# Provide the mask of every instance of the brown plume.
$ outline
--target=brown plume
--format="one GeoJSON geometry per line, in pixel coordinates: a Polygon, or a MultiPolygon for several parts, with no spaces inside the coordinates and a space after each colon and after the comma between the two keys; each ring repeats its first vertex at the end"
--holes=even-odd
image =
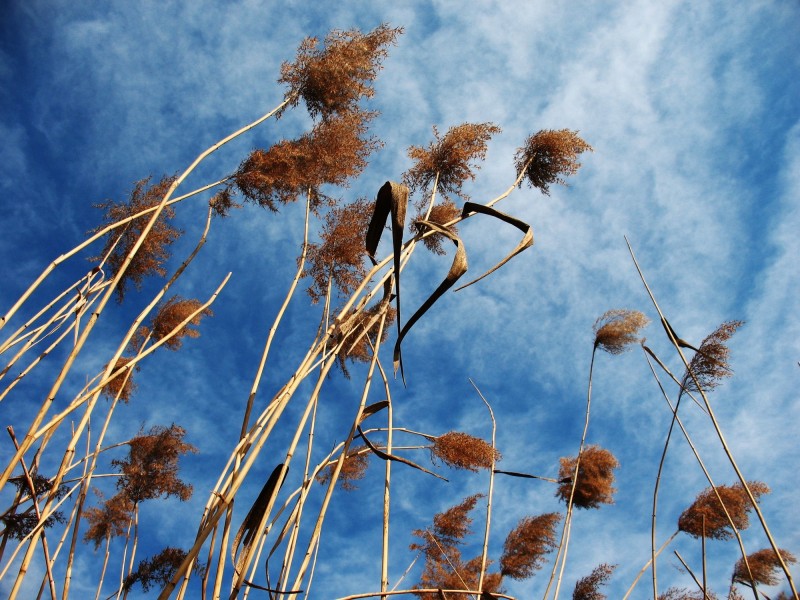
{"type": "MultiPolygon", "coordinates": [[[[121,302],[127,290],[127,283],[132,281],[138,290],[146,276],[154,275],[164,276],[166,272],[164,266],[170,255],[168,248],[183,233],[169,222],[174,216],[174,210],[167,205],[162,212],[132,260],[119,282],[117,289],[117,300],[121,302]]],[[[94,206],[105,211],[104,222],[93,231],[98,231],[112,224],[159,204],[176,178],[164,176],[158,183],[148,187],[150,177],[136,182],[127,203],[118,203],[109,201],[94,206]]],[[[115,229],[107,234],[106,243],[101,256],[111,251],[107,261],[114,276],[118,273],[151,217],[148,213],[133,220],[121,229],[115,229]]],[[[101,257],[94,257],[90,260],[97,260],[101,257]]]]}
{"type": "MultiPolygon", "coordinates": [[[[695,500],[680,516],[678,522],[678,528],[694,537],[701,537],[704,530],[706,538],[717,539],[727,539],[734,536],[723,508],[713,488],[708,488],[699,494],[695,500]]],[[[717,492],[729,514],[733,523],[738,530],[746,529],[749,525],[748,514],[752,507],[746,491],[739,482],[729,486],[723,485],[715,487],[717,492]]],[[[769,486],[761,482],[748,482],[748,486],[756,500],[761,496],[770,492],[769,486]]]]}
{"type": "Polygon", "coordinates": [[[402,28],[391,28],[384,23],[366,35],[355,29],[345,31],[335,30],[326,35],[323,48],[318,48],[319,40],[314,37],[307,38],[300,44],[295,62],[283,62],[279,82],[288,86],[286,97],[291,99],[289,106],[296,106],[301,98],[312,117],[320,116],[326,120],[333,115],[350,112],[357,109],[358,103],[362,97],[371,97],[375,94],[372,85],[381,67],[381,62],[387,55],[387,47],[395,43],[396,38],[403,32],[402,28]]]}
{"type": "Polygon", "coordinates": [[[563,129],[559,130],[543,130],[532,135],[526,140],[525,145],[518,149],[515,158],[515,166],[518,174],[525,172],[525,177],[531,186],[536,187],[545,194],[549,196],[549,185],[554,184],[566,184],[564,177],[575,174],[581,165],[578,159],[579,155],[586,151],[592,151],[592,147],[577,135],[577,131],[563,129]]]}
{"type": "MultiPolygon", "coordinates": [[[[586,447],[580,458],[577,481],[573,497],[573,505],[579,508],[597,508],[602,504],[612,504],[615,490],[613,486],[615,478],[614,471],[620,464],[611,452],[594,445],[586,447]]],[[[566,503],[569,499],[573,484],[572,480],[577,462],[577,457],[560,458],[559,480],[562,480],[555,495],[566,503]]]]}
{"type": "Polygon", "coordinates": [[[452,431],[435,438],[431,447],[432,457],[440,460],[448,466],[476,472],[480,469],[491,469],[494,462],[501,460],[501,454],[488,443],[482,439],[462,432],[452,431]]]}
{"type": "Polygon", "coordinates": [[[648,324],[649,320],[645,315],[638,311],[623,309],[615,309],[607,312],[597,319],[594,325],[595,338],[594,345],[612,354],[619,354],[627,350],[631,344],[642,342],[641,338],[637,337],[640,330],[648,324]]]}
{"type": "Polygon", "coordinates": [[[445,196],[452,194],[465,199],[469,198],[461,191],[462,183],[475,178],[474,170],[478,168],[476,161],[481,161],[485,158],[488,141],[492,135],[499,132],[500,128],[491,123],[482,123],[478,124],[467,123],[450,128],[444,136],[440,137],[438,130],[433,128],[435,141],[430,143],[427,148],[413,146],[409,148],[408,155],[415,163],[403,176],[403,182],[407,184],[412,191],[428,191],[438,176],[438,190],[445,196]]]}
{"type": "Polygon", "coordinates": [[[320,191],[322,185],[346,186],[349,179],[358,176],[366,166],[366,157],[382,145],[376,138],[366,136],[368,122],[375,114],[358,111],[351,111],[328,119],[317,124],[312,131],[295,140],[282,140],[267,150],[255,149],[233,175],[235,184],[244,197],[272,211],[278,211],[278,205],[293,202],[310,191],[312,207],[316,210],[320,204],[330,199],[320,191]]]}
{"type": "MultiPolygon", "coordinates": [[[[778,557],[772,548],[766,548],[748,555],[747,559],[753,579],[758,584],[772,586],[780,583],[783,571],[778,557]]],[[[747,585],[752,585],[748,571],[743,559],[739,559],[734,567],[733,580],[747,585]]],[[[797,562],[796,558],[788,551],[780,549],[780,554],[785,564],[793,564],[797,562]]]]}
{"type": "Polygon", "coordinates": [[[557,546],[555,529],[562,517],[556,513],[549,513],[533,517],[524,517],[508,535],[504,544],[504,550],[500,560],[502,574],[517,580],[527,579],[543,566],[546,555],[553,551],[557,546]]]}

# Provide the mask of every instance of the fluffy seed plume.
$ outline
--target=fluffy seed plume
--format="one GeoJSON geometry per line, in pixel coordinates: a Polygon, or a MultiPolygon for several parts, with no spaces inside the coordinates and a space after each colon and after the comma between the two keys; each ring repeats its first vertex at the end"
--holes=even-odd
{"type": "MultiPolygon", "coordinates": [[[[200,301],[193,299],[185,299],[176,295],[171,298],[160,307],[152,320],[150,332],[154,340],[160,340],[169,334],[202,305],[200,301]]],[[[182,345],[183,338],[197,338],[200,334],[199,330],[192,328],[199,325],[202,316],[210,316],[214,313],[207,307],[192,318],[189,323],[164,343],[165,347],[172,350],[178,350],[182,345]]]]}
{"type": "Polygon", "coordinates": [[[581,166],[578,158],[580,154],[586,151],[592,151],[592,147],[577,135],[577,131],[562,129],[560,130],[543,130],[532,135],[526,140],[525,145],[518,149],[515,155],[515,167],[518,175],[523,172],[530,185],[537,188],[545,194],[549,196],[549,185],[554,184],[566,184],[564,177],[575,174],[581,166]]]}
{"type": "MultiPolygon", "coordinates": [[[[426,220],[442,226],[460,216],[461,211],[450,199],[446,199],[439,204],[433,206],[426,220]]],[[[426,248],[435,254],[442,255],[446,253],[442,245],[446,237],[440,233],[434,233],[425,237],[422,241],[426,248]]],[[[418,221],[426,216],[421,210],[414,219],[412,223],[416,234],[422,234],[429,228],[418,221]]],[[[452,225],[448,229],[454,234],[458,235],[458,229],[456,225],[452,225]]]]}
{"type": "Polygon", "coordinates": [[[117,494],[107,500],[99,507],[94,507],[87,510],[84,515],[89,527],[84,536],[84,542],[93,542],[96,550],[103,541],[107,541],[114,537],[125,536],[128,526],[134,518],[134,504],[125,494],[117,494]]]}
{"type": "MultiPolygon", "coordinates": [[[[480,556],[469,560],[463,560],[459,546],[463,544],[463,538],[469,534],[472,520],[468,515],[482,495],[478,494],[466,498],[460,504],[434,516],[432,528],[414,531],[413,535],[419,538],[420,542],[411,544],[410,549],[425,553],[425,567],[420,579],[418,587],[464,590],[476,588],[479,581],[482,561],[480,556]]],[[[483,591],[496,592],[500,588],[502,576],[497,572],[485,574],[483,591]]],[[[437,594],[417,593],[416,595],[423,600],[440,600],[441,596],[437,594]]]]}
{"type": "Polygon", "coordinates": [[[284,62],[278,82],[287,86],[286,97],[291,99],[289,106],[296,106],[301,98],[312,117],[320,116],[324,119],[355,110],[361,97],[372,97],[374,93],[373,85],[389,47],[403,31],[402,28],[391,28],[386,24],[382,24],[365,35],[356,29],[331,31],[325,38],[323,47],[319,48],[319,40],[314,37],[307,38],[301,43],[294,63],[284,62]]]}
{"type": "Polygon", "coordinates": [[[433,528],[422,530],[414,530],[413,535],[422,541],[418,543],[411,543],[410,550],[422,550],[427,556],[438,557],[449,548],[454,548],[461,544],[464,537],[471,533],[470,528],[472,519],[469,514],[483,494],[476,494],[467,497],[461,503],[433,516],[433,528]],[[435,543],[431,538],[435,538],[435,543]]]}
{"type": "Polygon", "coordinates": [[[611,565],[603,563],[594,569],[591,574],[578,580],[572,595],[573,600],[604,600],[608,597],[600,592],[599,588],[607,583],[617,565],[611,565]]]}
{"type": "Polygon", "coordinates": [[[501,459],[501,454],[488,443],[482,439],[462,432],[451,431],[436,438],[431,447],[431,456],[451,467],[465,469],[476,473],[480,468],[487,469],[492,468],[493,464],[501,459]]]}
{"type": "MultiPolygon", "coordinates": [[[[167,547],[156,555],[140,561],[137,567],[125,580],[123,584],[123,589],[128,590],[138,582],[141,586],[144,592],[161,589],[167,585],[188,554],[179,548],[167,547]]],[[[198,563],[192,568],[195,573],[202,575],[205,569],[204,565],[198,563]]]]}
{"type": "Polygon", "coordinates": [[[527,579],[543,566],[546,555],[554,550],[557,546],[555,529],[561,518],[558,513],[549,513],[533,517],[524,517],[508,535],[504,543],[504,549],[500,561],[502,575],[518,580],[527,579]]]}
{"type": "Polygon", "coordinates": [[[595,335],[594,345],[612,354],[619,354],[627,350],[631,344],[640,342],[641,338],[637,337],[640,330],[648,324],[649,320],[645,315],[638,311],[623,309],[615,309],[607,312],[597,319],[593,328],[595,335]]]}
{"type": "MultiPolygon", "coordinates": [[[[610,451],[593,445],[585,448],[580,458],[577,480],[573,497],[573,505],[579,508],[599,508],[601,504],[612,504],[615,490],[613,486],[615,478],[614,471],[619,465],[618,461],[610,451]]],[[[572,480],[577,462],[577,457],[565,457],[560,459],[559,478],[561,482],[556,493],[557,497],[568,504],[573,484],[572,480]]]]}
{"type": "MultiPolygon", "coordinates": [[[[183,233],[169,222],[174,216],[174,210],[168,206],[164,209],[140,247],[119,282],[116,292],[118,301],[122,301],[127,290],[127,283],[132,281],[138,290],[144,279],[153,274],[162,276],[166,274],[164,266],[170,255],[168,247],[183,233]]],[[[105,211],[104,222],[93,231],[98,231],[109,225],[120,221],[159,204],[176,178],[164,176],[157,184],[150,185],[150,178],[143,179],[135,183],[128,202],[118,203],[111,200],[94,206],[105,211]]],[[[111,252],[107,260],[113,274],[117,274],[125,263],[126,258],[139,239],[151,216],[147,214],[135,219],[122,228],[113,230],[107,234],[105,246],[101,255],[90,259],[94,261],[111,252]]]]}
{"type": "Polygon", "coordinates": [[[464,199],[469,199],[461,190],[464,183],[475,178],[474,170],[478,168],[477,161],[481,161],[485,158],[488,142],[492,135],[499,132],[500,128],[491,123],[482,123],[478,124],[467,123],[450,128],[444,136],[440,137],[438,130],[433,128],[435,140],[425,148],[416,145],[409,148],[408,155],[415,163],[403,176],[403,182],[413,191],[427,191],[438,178],[438,190],[445,196],[452,194],[464,199]]]}
{"type": "Polygon", "coordinates": [[[396,317],[396,309],[387,303],[379,303],[356,314],[352,321],[346,321],[348,325],[347,329],[341,329],[332,336],[332,343],[337,344],[347,335],[342,348],[337,357],[339,366],[345,376],[349,379],[349,372],[346,366],[346,361],[366,363],[370,362],[372,358],[372,348],[375,343],[380,326],[380,312],[386,310],[386,316],[381,338],[381,342],[385,341],[391,325],[396,317]]]}
{"type": "Polygon", "coordinates": [[[302,275],[312,277],[312,283],[307,291],[315,304],[327,294],[329,278],[341,294],[348,295],[360,284],[367,272],[364,263],[366,253],[363,244],[374,208],[374,202],[361,198],[349,204],[334,208],[326,214],[322,228],[319,243],[309,243],[307,250],[307,267],[302,275]]]}
{"type": "MultiPolygon", "coordinates": [[[[131,371],[119,375],[105,385],[102,390],[102,394],[111,399],[117,398],[127,404],[136,388],[131,371]]],[[[115,364],[114,371],[124,368],[129,363],[134,359],[126,357],[120,357],[115,364]]],[[[138,370],[138,365],[132,368],[138,370]]]]}
{"type": "MultiPolygon", "coordinates": [[[[782,569],[779,558],[772,548],[766,548],[747,555],[747,561],[755,583],[767,586],[777,585],[781,580],[782,569]]],[[[746,585],[752,585],[744,559],[739,559],[734,567],[733,580],[746,585]]],[[[789,552],[783,549],[779,549],[781,557],[786,565],[796,563],[797,559],[789,552]]]]}
{"type": "MultiPolygon", "coordinates": [[[[733,532],[720,500],[721,499],[733,523],[738,530],[746,529],[749,525],[748,513],[753,508],[745,489],[739,482],[729,486],[723,485],[715,487],[720,499],[711,486],[700,493],[695,500],[680,516],[678,522],[678,529],[696,538],[701,537],[705,527],[705,537],[713,539],[728,539],[733,537],[733,532]]],[[[769,486],[762,482],[748,482],[748,487],[757,501],[761,496],[770,492],[769,486]]]]}
{"type": "MultiPolygon", "coordinates": [[[[18,476],[9,478],[9,482],[17,488],[17,494],[14,502],[0,517],[3,528],[2,536],[18,540],[23,540],[40,524],[40,520],[35,511],[31,498],[31,488],[27,476],[18,476]]],[[[41,507],[45,499],[53,490],[53,486],[49,478],[39,474],[31,474],[30,478],[33,485],[33,493],[41,507]]],[[[55,511],[41,524],[44,529],[53,527],[57,523],[65,523],[67,519],[61,511],[55,511]]],[[[62,484],[55,492],[55,497],[58,501],[63,498],[69,490],[68,486],[62,484]]]]}
{"type": "Polygon", "coordinates": [[[231,186],[227,186],[209,199],[209,204],[212,210],[212,215],[216,217],[224,218],[228,216],[231,210],[237,208],[241,208],[242,205],[238,203],[234,200],[233,189],[231,186]]]}
{"type": "MultiPolygon", "coordinates": [[[[358,488],[354,482],[364,478],[369,462],[369,452],[367,446],[359,446],[351,448],[344,460],[338,479],[342,489],[350,491],[358,488]]],[[[316,480],[323,485],[329,483],[334,473],[337,464],[334,461],[316,476],[316,480]]]]}
{"type": "Polygon", "coordinates": [[[743,324],[743,322],[734,320],[723,323],[717,329],[704,339],[697,352],[692,358],[689,364],[689,368],[682,379],[682,386],[684,390],[691,392],[698,392],[698,384],[704,391],[712,389],[720,385],[722,378],[731,376],[732,372],[729,366],[729,358],[730,350],[725,344],[743,324]]]}
{"type": "Polygon", "coordinates": [[[233,176],[234,183],[244,198],[272,211],[278,211],[278,205],[293,202],[310,191],[312,206],[315,210],[325,201],[331,200],[319,190],[324,185],[347,186],[350,179],[359,175],[366,166],[368,155],[383,145],[375,138],[366,135],[368,123],[375,113],[353,111],[338,115],[317,124],[312,131],[295,140],[282,140],[267,150],[257,149],[243,162],[233,176]]]}
{"type": "Polygon", "coordinates": [[[180,426],[173,424],[168,428],[161,426],[156,426],[150,429],[149,433],[137,435],[128,442],[129,454],[125,459],[112,459],[111,464],[119,469],[121,475],[117,483],[117,488],[135,504],[144,500],[162,497],[174,496],[184,502],[192,496],[192,486],[178,479],[178,462],[181,456],[198,450],[193,446],[183,441],[186,431],[180,426]]]}

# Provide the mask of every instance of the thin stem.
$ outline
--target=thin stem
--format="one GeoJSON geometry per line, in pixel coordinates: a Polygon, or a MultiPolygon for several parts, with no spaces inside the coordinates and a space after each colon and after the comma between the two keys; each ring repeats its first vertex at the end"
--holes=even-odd
{"type": "MultiPolygon", "coordinates": [[[[781,554],[780,550],[774,539],[756,499],[735,460],[725,439],[720,426],[706,394],[699,383],[677,341],[673,335],[670,327],[665,327],[671,341],[679,355],[687,371],[691,376],[700,393],[707,411],[724,452],[735,472],[739,481],[747,495],[780,565],[785,574],[792,592],[796,599],[800,598],[796,589],[792,575],[781,554]]],[[[629,242],[625,237],[632,258],[638,273],[663,323],[667,322],[652,293],[637,262],[629,242]]]]}
{"type": "Polygon", "coordinates": [[[553,600],[557,600],[565,566],[570,536],[575,492],[579,475],[580,464],[585,445],[590,418],[593,368],[596,354],[597,345],[595,344],[592,352],[590,364],[587,391],[587,400],[584,426],[573,475],[569,498],[567,504],[567,510],[562,531],[562,535],[557,555],[544,596],[546,598],[551,585],[560,558],[561,564],[554,594],[553,600]]]}
{"type": "Polygon", "coordinates": [[[492,455],[490,474],[489,487],[487,497],[487,514],[481,558],[481,567],[478,588],[482,593],[483,585],[488,559],[488,547],[491,521],[492,501],[493,497],[496,439],[496,420],[491,406],[473,380],[470,377],[470,382],[486,406],[489,413],[492,424],[492,435],[491,439],[492,455]]]}

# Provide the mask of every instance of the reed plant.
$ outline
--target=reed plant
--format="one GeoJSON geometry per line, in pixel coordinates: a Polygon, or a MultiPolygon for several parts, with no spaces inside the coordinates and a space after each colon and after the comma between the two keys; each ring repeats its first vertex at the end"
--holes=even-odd
{"type": "MultiPolygon", "coordinates": [[[[102,221],[85,240],[50,263],[0,319],[0,328],[16,323],[1,343],[0,401],[17,402],[18,382],[41,374],[46,389],[19,439],[9,423],[10,442],[0,478],[0,581],[13,600],[38,585],[39,597],[68,598],[81,554],[103,550],[94,597],[125,597],[138,588],[165,598],[310,597],[325,524],[337,501],[361,486],[371,463],[382,463],[380,577],[371,589],[343,598],[514,598],[503,589],[510,581],[526,581],[550,564],[544,599],[559,597],[573,528],[584,537],[575,509],[600,510],[614,502],[616,469],[622,468],[612,450],[591,442],[592,377],[598,348],[613,356],[637,346],[676,384],[677,398],[673,405],[650,361],[655,381],[667,400],[671,422],[661,461],[663,466],[675,424],[693,444],[677,410],[686,395],[708,419],[738,478],[731,486],[715,484],[695,448],[695,458],[710,484],[678,519],[677,530],[704,542],[737,537],[743,558],[732,567],[729,596],[786,581],[793,598],[798,598],[788,565],[796,561],[790,552],[777,547],[758,502],[769,490],[765,483],[745,479],[729,450],[707,394],[729,375],[727,341],[742,323],[726,322],[696,347],[678,337],[650,293],[659,319],[685,373],[677,378],[639,335],[650,319],[636,310],[613,309],[595,321],[583,428],[577,452],[533,475],[534,464],[499,469],[498,422],[490,401],[472,384],[487,410],[490,441],[465,431],[415,431],[416,423],[398,422],[393,403],[407,377],[402,353],[414,352],[414,327],[444,295],[486,279],[533,245],[532,225],[495,207],[526,184],[542,196],[579,171],[581,155],[593,149],[573,129],[540,130],[522,141],[512,160],[515,173],[495,197],[474,199],[466,194],[500,128],[492,123],[465,123],[434,131],[430,143],[409,148],[410,169],[365,197],[345,201],[337,196],[363,174],[373,153],[385,144],[370,132],[377,113],[366,106],[383,61],[403,31],[384,24],[367,33],[349,29],[302,41],[294,60],[283,63],[278,81],[285,94],[273,109],[205,149],[179,174],[135,181],[127,200],[101,203],[102,221]],[[247,204],[271,217],[292,203],[303,207],[303,232],[291,282],[268,328],[235,431],[214,433],[229,444],[227,462],[205,489],[183,479],[181,461],[195,450],[189,432],[177,423],[154,425],[125,440],[113,437],[126,403],[137,401],[137,382],[166,351],[181,352],[197,339],[229,277],[209,282],[202,299],[190,297],[184,276],[205,246],[213,222],[235,217],[247,204]],[[431,526],[412,531],[410,577],[389,581],[389,565],[403,562],[390,542],[392,496],[398,477],[445,478],[450,468],[467,472],[475,492],[431,517],[431,526]],[[186,179],[224,145],[303,105],[312,121],[308,132],[250,151],[227,176],[185,191],[186,179]],[[196,493],[205,499],[201,514],[192,515],[194,541],[185,548],[170,545],[143,559],[139,547],[149,524],[139,521],[144,501],[182,510],[166,498],[187,502],[196,493]],[[270,357],[286,350],[273,344],[289,310],[308,299],[317,313],[308,344],[285,354],[298,360],[278,388],[262,393],[270,357]],[[491,233],[496,225],[518,229],[521,240],[496,264],[466,284],[468,248],[459,227],[472,220],[491,233]],[[517,510],[516,525],[497,534],[495,494],[510,478],[525,479],[553,503],[553,510],[538,515],[517,510]],[[421,248],[437,256],[452,256],[450,265],[423,302],[409,310],[404,291],[421,248]],[[184,258],[171,255],[184,233],[178,226],[180,203],[207,202],[194,247],[184,258]],[[338,399],[348,418],[340,428],[318,417],[330,379],[340,374],[351,380],[352,396],[338,399]],[[83,258],[95,252],[76,280],[47,299],[40,294],[56,270],[83,258]],[[749,555],[740,534],[753,511],[770,545],[749,555]],[[112,333],[97,327],[115,305],[133,305],[131,319],[112,333]],[[82,382],[81,359],[89,355],[104,367],[82,382]],[[485,508],[482,537],[472,532],[477,507],[485,508]],[[39,369],[49,356],[59,361],[54,372],[39,369]],[[389,342],[392,370],[381,350],[389,342]]],[[[658,591],[656,531],[659,467],[653,499],[651,560],[654,600],[713,596],[702,576],[696,589],[658,591]]],[[[604,562],[574,584],[575,600],[597,600],[618,566],[604,562]]],[[[319,590],[320,597],[337,597],[337,591],[319,590]]]]}

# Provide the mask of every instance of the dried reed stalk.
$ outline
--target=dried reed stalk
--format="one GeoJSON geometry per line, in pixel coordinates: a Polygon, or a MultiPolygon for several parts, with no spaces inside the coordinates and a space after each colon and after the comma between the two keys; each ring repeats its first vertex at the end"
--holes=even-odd
{"type": "Polygon", "coordinates": [[[626,236],[626,242],[633,261],[641,280],[663,323],[670,339],[686,369],[700,393],[704,404],[718,438],[728,460],[733,468],[755,511],[773,550],[776,554],[792,591],[795,597],[799,597],[790,570],[781,557],[780,552],[756,499],[733,456],[727,443],[705,392],[690,368],[690,364],[681,350],[682,346],[678,341],[669,325],[644,277],[643,273],[637,262],[631,246],[626,236]]]}

